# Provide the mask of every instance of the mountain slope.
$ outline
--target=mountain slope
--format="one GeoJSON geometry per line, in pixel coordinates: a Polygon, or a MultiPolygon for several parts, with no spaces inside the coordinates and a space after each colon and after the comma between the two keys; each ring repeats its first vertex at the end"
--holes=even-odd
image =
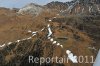
{"type": "MultiPolygon", "coordinates": [[[[58,2],[57,1],[56,6],[53,2],[53,6],[50,3],[48,7],[52,7],[55,6],[54,9],[55,9],[57,4],[57,12],[56,11],[52,11],[53,9],[51,8],[47,9],[45,8],[42,12],[41,10],[41,6],[40,6],[33,4],[28,5],[23,8],[22,9],[22,14],[13,10],[5,9],[0,9],[0,51],[0,66],[42,66],[92,66],[93,64],[91,60],[91,58],[88,58],[89,62],[90,63],[86,63],[85,59],[84,62],[74,64],[74,60],[75,62],[79,62],[79,60],[77,60],[77,57],[90,57],[92,56],[94,58],[92,59],[94,62],[97,53],[100,47],[99,43],[100,43],[99,39],[100,37],[100,23],[99,14],[95,15],[90,15],[90,13],[88,11],[89,5],[87,5],[87,7],[84,5],[79,4],[76,0],[75,2],[71,2],[68,6],[68,2],[67,5],[69,11],[70,9],[71,7],[72,12],[70,16],[70,12],[66,10],[66,6],[65,3],[61,3],[58,2]],[[42,64],[41,62],[37,63],[29,63],[29,56],[31,55],[38,58],[45,57],[43,58],[51,57],[49,58],[56,57],[65,57],[66,60],[67,56],[69,58],[69,62],[61,63],[56,63],[55,59],[54,62],[46,63],[45,60],[42,64]],[[83,7],[86,8],[86,11],[87,12],[83,15],[78,15],[82,12],[75,12],[74,11],[76,7],[76,11],[79,7],[81,11],[82,6],[83,7]],[[38,7],[40,10],[40,12],[38,12],[38,7]],[[64,15],[61,15],[59,14],[63,14],[64,11],[64,15]],[[24,9],[25,7],[25,12],[24,14],[24,9]],[[34,18],[34,15],[38,15],[36,16],[34,18]],[[62,4],[62,6],[60,5],[60,4],[62,4]],[[59,7],[60,6],[62,7],[60,7],[60,10],[59,7]],[[66,15],[67,13],[67,16],[64,16],[66,15]]],[[[58,61],[61,59],[57,59],[58,61]]],[[[94,3],[93,7],[95,5],[94,3]]]]}
{"type": "Polygon", "coordinates": [[[38,15],[43,9],[43,7],[39,5],[33,4],[35,3],[31,3],[22,8],[17,12],[20,14],[25,14],[38,15]]]}

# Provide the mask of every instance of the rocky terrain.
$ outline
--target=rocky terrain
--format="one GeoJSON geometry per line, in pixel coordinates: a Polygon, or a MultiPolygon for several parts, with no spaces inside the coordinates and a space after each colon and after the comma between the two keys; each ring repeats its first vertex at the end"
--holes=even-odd
{"type": "Polygon", "coordinates": [[[71,2],[66,2],[64,3],[56,1],[52,2],[47,4],[46,7],[50,8],[56,11],[56,10],[62,14],[62,15],[65,14],[63,15],[68,14],[66,15],[70,14],[81,15],[87,14],[88,16],[90,14],[95,15],[100,14],[100,4],[99,0],[93,0],[95,1],[89,0],[75,0],[71,2]]]}
{"type": "Polygon", "coordinates": [[[93,1],[88,1],[86,2],[81,0],[82,1],[75,0],[75,1],[63,3],[61,2],[53,2],[46,4],[48,5],[41,6],[31,3],[20,9],[13,8],[15,9],[0,8],[0,66],[44,66],[93,66],[93,61],[95,61],[95,59],[99,49],[100,49],[100,25],[100,17],[99,12],[100,14],[99,8],[100,4],[99,0],[93,1]],[[32,56],[40,58],[43,57],[45,58],[50,57],[48,58],[57,57],[55,56],[59,57],[59,59],[56,60],[60,62],[60,57],[62,57],[69,58],[69,62],[58,63],[57,64],[55,59],[53,62],[48,63],[47,64],[45,60],[44,63],[38,62],[40,63],[29,63],[29,56],[32,56]],[[79,60],[78,61],[79,56],[85,57],[84,58],[84,60],[81,64],[79,60]],[[88,56],[88,63],[86,60],[86,56],[88,56]],[[93,57],[93,59],[90,58],[93,57]]]}
{"type": "Polygon", "coordinates": [[[42,13],[43,7],[42,6],[32,3],[29,4],[22,8],[18,11],[18,14],[30,14],[35,16],[39,14],[41,11],[42,13]]]}

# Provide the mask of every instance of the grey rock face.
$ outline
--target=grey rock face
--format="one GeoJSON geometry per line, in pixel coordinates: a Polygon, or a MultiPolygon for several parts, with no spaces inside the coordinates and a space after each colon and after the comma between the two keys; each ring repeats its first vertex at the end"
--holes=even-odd
{"type": "Polygon", "coordinates": [[[22,8],[18,11],[18,14],[27,14],[38,15],[41,11],[42,13],[43,7],[38,5],[37,5],[33,3],[32,3],[30,4],[29,4],[22,8]]]}

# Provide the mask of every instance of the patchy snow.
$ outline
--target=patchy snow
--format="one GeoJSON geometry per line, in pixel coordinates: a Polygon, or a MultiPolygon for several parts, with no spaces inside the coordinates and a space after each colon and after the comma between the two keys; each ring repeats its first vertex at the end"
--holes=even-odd
{"type": "Polygon", "coordinates": [[[94,47],[89,47],[87,48],[94,50],[98,50],[94,47]]]}
{"type": "Polygon", "coordinates": [[[48,32],[48,36],[49,38],[52,34],[51,27],[50,29],[50,25],[49,23],[47,27],[48,27],[49,34],[48,32]]]}
{"type": "Polygon", "coordinates": [[[71,12],[73,8],[78,4],[76,3],[80,3],[79,2],[78,0],[76,2],[71,5],[70,4],[67,10],[68,12],[69,10],[69,14],[71,12]]]}
{"type": "Polygon", "coordinates": [[[50,20],[52,19],[48,20],[50,22],[53,20],[50,20]]]}
{"type": "Polygon", "coordinates": [[[78,63],[77,58],[77,56],[74,56],[73,53],[72,54],[70,50],[66,50],[67,55],[68,53],[68,58],[74,63],[78,63]]]}
{"type": "Polygon", "coordinates": [[[63,47],[63,45],[59,45],[61,46],[62,49],[63,47]]]}
{"type": "Polygon", "coordinates": [[[54,17],[52,18],[56,18],[58,17],[54,17]]]}
{"type": "Polygon", "coordinates": [[[27,31],[30,33],[33,31],[29,30],[27,31]]]}
{"type": "Polygon", "coordinates": [[[12,42],[9,42],[8,45],[12,44],[12,42]]]}
{"type": "Polygon", "coordinates": [[[48,37],[48,39],[51,39],[51,37],[48,37]]]}
{"type": "MultiPolygon", "coordinates": [[[[25,38],[20,40],[14,41],[20,43],[18,42],[23,41],[29,39],[30,39],[34,36],[35,36],[38,31],[33,32],[30,30],[27,31],[30,33],[32,33],[32,36],[28,38],[25,38]]],[[[2,44],[4,45],[0,45],[0,48],[4,47],[6,44],[2,44]]],[[[7,45],[9,45],[13,43],[14,42],[8,42],[7,45]]],[[[43,28],[41,31],[43,31],[45,29],[43,28]]]]}
{"type": "Polygon", "coordinates": [[[32,37],[33,37],[37,34],[33,34],[32,37]]]}
{"type": "Polygon", "coordinates": [[[0,45],[0,48],[4,47],[6,45],[4,44],[2,45],[0,45]]]}
{"type": "Polygon", "coordinates": [[[25,40],[27,39],[23,39],[21,40],[25,40]]]}
{"type": "Polygon", "coordinates": [[[61,45],[59,44],[61,43],[57,43],[57,46],[61,45]]]}
{"type": "Polygon", "coordinates": [[[42,28],[44,29],[41,29],[42,32],[45,28],[42,28]]]}
{"type": "Polygon", "coordinates": [[[51,38],[50,41],[53,42],[53,38],[51,38]]]}
{"type": "Polygon", "coordinates": [[[15,42],[20,42],[22,40],[18,40],[15,42]]]}
{"type": "Polygon", "coordinates": [[[58,41],[54,41],[53,44],[56,44],[57,42],[58,41]]]}
{"type": "Polygon", "coordinates": [[[69,54],[72,52],[70,50],[66,50],[66,53],[69,54]]]}
{"type": "Polygon", "coordinates": [[[31,39],[33,37],[30,37],[26,39],[31,39]]]}
{"type": "Polygon", "coordinates": [[[32,34],[35,34],[39,31],[34,31],[36,32],[32,32],[32,34]]]}

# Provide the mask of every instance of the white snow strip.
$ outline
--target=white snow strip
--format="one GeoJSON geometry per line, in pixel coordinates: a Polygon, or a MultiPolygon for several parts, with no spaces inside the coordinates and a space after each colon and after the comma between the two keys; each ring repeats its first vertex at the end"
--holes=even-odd
{"type": "Polygon", "coordinates": [[[61,43],[57,43],[57,46],[61,45],[59,44],[61,43]]]}
{"type": "Polygon", "coordinates": [[[12,42],[9,42],[8,45],[12,44],[12,42]]]}
{"type": "Polygon", "coordinates": [[[72,52],[70,50],[66,50],[66,53],[69,54],[72,52]]]}
{"type": "Polygon", "coordinates": [[[53,38],[51,38],[50,41],[53,42],[53,38]]]}
{"type": "Polygon", "coordinates": [[[18,40],[15,42],[20,42],[22,40],[18,40]]]}
{"type": "Polygon", "coordinates": [[[6,45],[4,44],[2,45],[0,45],[0,48],[4,47],[6,45]]]}
{"type": "Polygon", "coordinates": [[[48,20],[50,22],[53,20],[48,20]]]}
{"type": "Polygon", "coordinates": [[[41,29],[42,32],[45,28],[42,28],[44,29],[41,29]]]}
{"type": "Polygon", "coordinates": [[[73,56],[73,52],[72,54],[70,50],[66,50],[66,52],[68,55],[69,60],[70,60],[74,63],[78,63],[77,58],[77,56],[73,56]]]}
{"type": "Polygon", "coordinates": [[[95,47],[87,47],[90,49],[97,50],[95,47]]]}
{"type": "Polygon", "coordinates": [[[33,34],[32,37],[33,37],[37,34],[33,34]]]}
{"type": "Polygon", "coordinates": [[[30,37],[26,39],[31,39],[33,37],[30,37]]]}
{"type": "Polygon", "coordinates": [[[27,31],[30,33],[33,31],[29,30],[27,31]]]}
{"type": "Polygon", "coordinates": [[[34,32],[32,32],[32,34],[36,34],[38,31],[34,32]]]}
{"type": "Polygon", "coordinates": [[[62,49],[63,47],[63,45],[59,45],[61,46],[62,49]]]}
{"type": "Polygon", "coordinates": [[[58,17],[54,17],[52,18],[56,18],[58,17]]]}
{"type": "Polygon", "coordinates": [[[27,39],[23,39],[21,40],[25,40],[27,39]]]}
{"type": "Polygon", "coordinates": [[[51,37],[48,37],[48,39],[51,39],[51,37]]]}
{"type": "Polygon", "coordinates": [[[58,41],[54,41],[53,44],[56,44],[57,42],[58,41]]]}
{"type": "Polygon", "coordinates": [[[49,38],[52,34],[52,30],[51,32],[50,24],[48,24],[48,31],[49,31],[48,36],[49,38]]]}

